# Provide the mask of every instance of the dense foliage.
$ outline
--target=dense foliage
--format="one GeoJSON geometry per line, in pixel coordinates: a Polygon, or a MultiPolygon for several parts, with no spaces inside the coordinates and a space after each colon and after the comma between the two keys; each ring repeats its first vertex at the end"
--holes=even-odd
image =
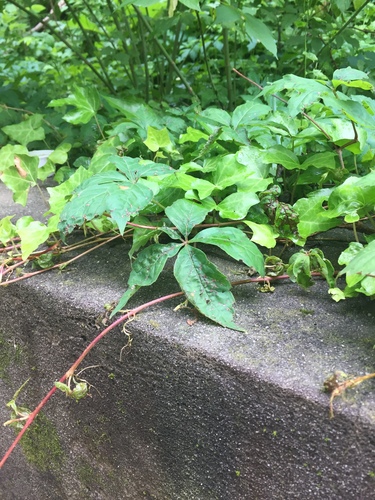
{"type": "MultiPolygon", "coordinates": [[[[196,244],[215,245],[264,276],[266,267],[260,246],[271,250],[279,240],[298,246],[285,268],[291,279],[306,287],[311,285],[314,270],[325,276],[335,301],[358,294],[375,295],[375,243],[373,235],[375,198],[375,105],[374,94],[375,61],[372,38],[375,30],[375,5],[365,0],[240,2],[159,1],[75,0],[36,3],[29,1],[1,1],[0,38],[5,49],[0,64],[1,94],[0,123],[0,179],[14,194],[14,201],[26,205],[29,188],[53,174],[59,185],[49,188],[49,219],[45,225],[27,215],[14,223],[11,214],[0,221],[0,241],[6,248],[19,237],[22,260],[32,259],[36,250],[57,235],[64,241],[78,227],[89,233],[133,234],[130,256],[134,261],[126,292],[115,310],[120,310],[137,290],[156,281],[168,259],[175,256],[174,274],[189,301],[207,317],[234,329],[231,284],[196,244]],[[337,285],[333,266],[318,249],[303,250],[309,237],[346,223],[353,226],[353,241],[339,259],[347,285],[343,291],[337,285]],[[359,243],[357,224],[365,223],[367,241],[359,243]]],[[[18,251],[14,247],[3,268],[8,269],[18,251]]],[[[38,264],[47,266],[44,255],[38,264]]]]}

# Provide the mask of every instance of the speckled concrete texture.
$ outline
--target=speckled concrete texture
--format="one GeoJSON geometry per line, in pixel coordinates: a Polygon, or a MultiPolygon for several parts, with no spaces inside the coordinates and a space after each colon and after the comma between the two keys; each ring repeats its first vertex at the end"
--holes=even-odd
{"type": "MultiPolygon", "coordinates": [[[[325,282],[318,282],[308,292],[290,283],[277,283],[274,293],[262,294],[255,283],[234,288],[236,300],[236,322],[247,329],[244,334],[219,327],[201,317],[191,327],[188,321],[198,319],[192,309],[173,310],[181,301],[176,299],[143,312],[126,325],[126,332],[120,327],[108,335],[90,354],[83,366],[93,366],[81,375],[92,384],[91,396],[77,403],[57,393],[45,408],[43,414],[59,437],[58,457],[48,441],[41,445],[45,456],[51,457],[47,465],[19,446],[0,472],[0,498],[38,500],[60,499],[141,500],[273,500],[296,499],[365,500],[375,498],[375,382],[368,381],[335,402],[335,419],[329,419],[329,397],[322,392],[323,380],[336,369],[355,376],[375,371],[375,304],[365,296],[337,303],[329,297],[325,282]]],[[[6,355],[0,357],[0,418],[2,422],[9,418],[5,404],[27,378],[32,377],[19,399],[19,403],[33,408],[100,330],[104,304],[118,299],[125,288],[129,267],[126,244],[97,250],[61,272],[45,273],[31,280],[0,288],[0,347],[6,355]]],[[[132,300],[130,307],[178,290],[169,263],[156,284],[139,292],[132,300]]],[[[236,273],[244,269],[218,253],[209,256],[231,279],[242,279],[236,273]]],[[[0,452],[4,452],[14,437],[12,429],[2,428],[0,439],[0,452]]],[[[0,189],[0,216],[10,215],[9,199],[0,189]]],[[[44,211],[35,197],[32,211],[44,211]]]]}

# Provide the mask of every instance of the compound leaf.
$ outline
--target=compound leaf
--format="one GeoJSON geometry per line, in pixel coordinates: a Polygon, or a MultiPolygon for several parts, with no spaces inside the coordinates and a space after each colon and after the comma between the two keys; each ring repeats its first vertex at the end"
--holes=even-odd
{"type": "Polygon", "coordinates": [[[139,211],[146,207],[150,202],[153,197],[153,192],[147,187],[138,183],[135,184],[129,181],[125,176],[118,172],[113,171],[95,175],[86,181],[77,189],[75,198],[66,205],[61,214],[61,220],[59,227],[61,232],[67,234],[71,232],[75,226],[79,226],[88,221],[105,213],[116,223],[121,234],[123,234],[126,225],[130,218],[138,215],[139,211]]]}

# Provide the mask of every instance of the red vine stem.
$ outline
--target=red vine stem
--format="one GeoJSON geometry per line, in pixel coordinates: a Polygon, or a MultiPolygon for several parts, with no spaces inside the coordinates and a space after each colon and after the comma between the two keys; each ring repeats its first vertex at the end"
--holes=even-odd
{"type": "MultiPolygon", "coordinates": [[[[103,337],[117,326],[126,320],[130,319],[143,310],[147,308],[165,301],[178,297],[183,296],[184,292],[180,291],[169,295],[167,295],[143,304],[127,312],[116,320],[93,339],[86,348],[64,375],[59,380],[60,383],[64,383],[68,379],[73,376],[78,367],[89,353],[103,337]]],[[[8,449],[0,462],[0,469],[3,467],[10,455],[34,420],[36,416],[56,391],[58,387],[54,386],[50,390],[26,420],[24,426],[8,449]]],[[[270,282],[274,280],[289,279],[290,277],[284,274],[279,276],[271,277],[267,276],[263,277],[252,278],[231,282],[232,286],[254,282],[270,282]]],[[[320,276],[321,274],[317,272],[312,273],[313,276],[320,276]]]]}
{"type": "MultiPolygon", "coordinates": [[[[116,239],[121,237],[121,235],[116,235],[110,238],[109,238],[104,241],[67,261],[59,263],[47,268],[36,271],[31,272],[16,278],[6,281],[0,282],[0,286],[5,286],[15,282],[17,282],[45,272],[49,271],[53,269],[61,269],[82,257],[102,246],[116,239]]],[[[21,265],[26,264],[28,259],[20,262],[19,263],[9,267],[3,272],[0,272],[0,278],[6,274],[11,270],[21,265]]],[[[74,249],[78,247],[74,247],[74,249]]]]}
{"type": "MultiPolygon", "coordinates": [[[[131,310],[116,320],[99,334],[86,348],[75,362],[64,375],[60,378],[59,382],[64,383],[69,377],[73,376],[76,369],[83,360],[93,348],[106,334],[124,321],[134,316],[141,311],[147,308],[167,300],[183,295],[183,292],[177,292],[151,301],[131,310]]],[[[56,391],[58,387],[54,386],[51,389],[25,421],[25,424],[3,457],[0,463],[0,469],[3,467],[13,450],[17,445],[22,437],[37,415],[44,406],[56,391]]]]}

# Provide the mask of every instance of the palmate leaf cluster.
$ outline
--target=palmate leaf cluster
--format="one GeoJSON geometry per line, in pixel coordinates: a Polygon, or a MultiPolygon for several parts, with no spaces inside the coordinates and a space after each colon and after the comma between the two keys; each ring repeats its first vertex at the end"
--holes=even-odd
{"type": "Polygon", "coordinates": [[[375,249],[371,232],[375,203],[375,130],[374,68],[366,35],[357,36],[354,23],[337,35],[342,16],[369,30],[375,21],[375,10],[369,2],[359,2],[350,9],[339,1],[303,9],[300,2],[273,2],[272,9],[264,6],[240,7],[233,3],[209,4],[186,0],[168,5],[154,2],[85,2],[72,0],[55,13],[49,29],[27,31],[49,12],[26,1],[16,15],[17,2],[3,2],[0,30],[8,39],[8,65],[0,65],[0,73],[7,77],[1,90],[6,104],[0,109],[0,179],[13,193],[14,201],[26,205],[29,189],[54,174],[58,185],[48,188],[49,206],[46,224],[25,216],[14,223],[11,214],[0,221],[0,242],[4,245],[20,236],[22,257],[26,259],[57,232],[65,241],[76,228],[91,232],[113,231],[123,235],[132,227],[132,269],[125,292],[115,311],[122,309],[139,288],[154,284],[171,258],[177,283],[188,299],[202,314],[226,327],[239,329],[234,320],[234,300],[229,281],[202,250],[213,245],[263,276],[265,272],[263,252],[273,250],[278,240],[295,245],[296,251],[286,268],[291,279],[305,287],[311,286],[314,270],[324,276],[335,301],[361,293],[371,296],[375,293],[375,249]],[[353,241],[338,260],[347,285],[343,290],[338,287],[332,265],[318,249],[303,249],[311,237],[344,224],[354,227],[353,241]],[[37,82],[12,33],[16,33],[32,55],[37,82]],[[361,244],[357,241],[356,224],[364,222],[369,233],[361,244]],[[242,73],[254,81],[254,85],[230,71],[235,58],[242,73]],[[332,72],[329,65],[333,56],[340,67],[332,72]],[[44,85],[46,92],[38,96],[38,85],[44,85]],[[43,71],[36,61],[44,57],[43,71]],[[55,84],[47,86],[47,77],[55,84]]]}

